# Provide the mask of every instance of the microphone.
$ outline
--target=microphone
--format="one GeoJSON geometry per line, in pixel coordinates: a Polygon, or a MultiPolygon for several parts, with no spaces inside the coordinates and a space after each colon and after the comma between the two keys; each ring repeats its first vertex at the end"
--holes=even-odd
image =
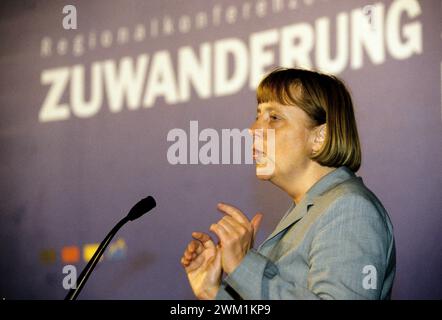
{"type": "Polygon", "coordinates": [[[120,220],[115,226],[108,234],[100,244],[93,256],[83,270],[78,279],[76,288],[70,289],[64,300],[75,300],[81,291],[93,270],[110,242],[119,229],[129,221],[133,221],[139,218],[143,215],[151,210],[156,207],[156,201],[152,196],[148,196],[140,201],[132,207],[127,216],[120,220]]]}
{"type": "Polygon", "coordinates": [[[140,217],[151,210],[156,207],[156,203],[155,199],[151,196],[149,196],[141,200],[136,204],[135,204],[129,212],[126,218],[131,221],[138,219],[140,217]]]}

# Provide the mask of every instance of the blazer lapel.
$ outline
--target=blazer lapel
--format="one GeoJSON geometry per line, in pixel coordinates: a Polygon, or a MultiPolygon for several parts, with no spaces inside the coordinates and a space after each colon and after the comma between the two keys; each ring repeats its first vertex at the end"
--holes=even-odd
{"type": "Polygon", "coordinates": [[[259,247],[260,249],[269,241],[277,235],[304,217],[307,213],[310,206],[314,204],[315,199],[322,194],[339,184],[351,178],[356,178],[355,174],[351,170],[344,166],[341,166],[318,181],[306,194],[306,195],[299,205],[292,204],[292,205],[285,217],[281,220],[275,229],[271,234],[259,247]]]}
{"type": "Polygon", "coordinates": [[[293,205],[291,209],[288,213],[279,223],[274,230],[270,235],[260,246],[260,249],[267,242],[286,229],[304,217],[307,212],[309,207],[312,203],[309,197],[306,197],[300,204],[295,206],[293,205]]]}

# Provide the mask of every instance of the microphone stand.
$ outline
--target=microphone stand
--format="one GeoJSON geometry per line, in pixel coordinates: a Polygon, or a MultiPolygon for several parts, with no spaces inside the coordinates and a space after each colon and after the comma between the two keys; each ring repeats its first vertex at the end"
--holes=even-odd
{"type": "Polygon", "coordinates": [[[75,300],[81,291],[89,277],[108,245],[112,239],[122,226],[126,224],[128,221],[132,221],[137,219],[154,208],[156,205],[156,201],[151,195],[139,201],[136,205],[135,204],[132,208],[127,215],[127,216],[120,220],[108,234],[100,244],[93,256],[86,266],[83,270],[79,277],[75,288],[70,289],[64,300],[75,300]]]}
{"type": "Polygon", "coordinates": [[[108,234],[100,244],[93,256],[85,267],[77,280],[77,284],[75,288],[70,289],[64,300],[75,300],[81,291],[85,284],[105,250],[112,239],[122,226],[128,222],[129,218],[126,216],[118,222],[112,230],[108,234]]]}

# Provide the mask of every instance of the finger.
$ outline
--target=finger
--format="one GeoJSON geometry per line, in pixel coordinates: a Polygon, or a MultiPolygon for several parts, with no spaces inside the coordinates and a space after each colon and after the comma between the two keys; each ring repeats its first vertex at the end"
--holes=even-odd
{"type": "Polygon", "coordinates": [[[198,241],[198,245],[195,251],[194,250],[194,254],[199,255],[203,252],[204,248],[203,244],[202,244],[199,242],[198,241]]]}
{"type": "Polygon", "coordinates": [[[181,262],[183,263],[187,263],[190,262],[190,259],[186,258],[184,254],[183,255],[181,259],[181,262]]]}
{"type": "Polygon", "coordinates": [[[253,228],[253,237],[255,238],[262,221],[263,217],[263,215],[262,213],[257,213],[253,218],[252,217],[251,224],[253,228]]]}
{"type": "Polygon", "coordinates": [[[229,237],[227,232],[221,225],[217,224],[212,224],[210,228],[210,230],[216,234],[221,243],[221,245],[226,242],[229,237]]]}
{"type": "Polygon", "coordinates": [[[198,245],[198,242],[196,240],[192,240],[192,242],[191,240],[186,248],[186,251],[191,253],[195,252],[198,245]]]}
{"type": "Polygon", "coordinates": [[[200,254],[203,250],[203,245],[200,241],[196,240],[192,240],[189,244],[188,249],[189,252],[193,254],[200,254]]]}
{"type": "Polygon", "coordinates": [[[239,233],[239,229],[243,227],[238,223],[234,225],[233,225],[226,219],[222,219],[217,223],[220,225],[225,229],[228,234],[230,234],[230,235],[239,233]]]}
{"type": "Polygon", "coordinates": [[[225,221],[234,228],[237,229],[245,228],[246,229],[251,231],[252,229],[252,227],[250,223],[249,223],[246,225],[244,225],[239,222],[235,219],[233,217],[225,215],[221,220],[221,221],[225,221]]]}
{"type": "Polygon", "coordinates": [[[198,246],[202,246],[202,244],[195,240],[192,240],[185,249],[184,254],[187,257],[189,257],[196,253],[197,249],[198,246]]]}
{"type": "Polygon", "coordinates": [[[220,266],[221,268],[221,259],[222,255],[221,254],[221,250],[217,250],[216,253],[214,261],[215,264],[220,266]]]}
{"type": "Polygon", "coordinates": [[[199,268],[204,262],[204,258],[203,256],[199,256],[194,260],[193,260],[187,265],[186,270],[187,272],[191,272],[199,268]]]}
{"type": "Polygon", "coordinates": [[[203,250],[203,245],[200,243],[199,243],[197,248],[193,251],[185,251],[188,253],[184,256],[188,258],[190,255],[190,259],[194,259],[202,253],[204,249],[203,250]]]}
{"type": "Polygon", "coordinates": [[[191,262],[184,257],[182,257],[181,260],[181,264],[185,267],[187,267],[190,263],[191,262]]]}
{"type": "Polygon", "coordinates": [[[192,258],[192,253],[190,253],[190,252],[186,250],[184,253],[184,257],[189,260],[193,259],[192,258]]]}
{"type": "Polygon", "coordinates": [[[243,224],[247,224],[250,222],[249,221],[245,215],[238,209],[230,205],[223,203],[218,203],[217,207],[219,211],[220,211],[232,217],[238,221],[243,224]]]}
{"type": "MultiPolygon", "coordinates": [[[[239,235],[250,234],[251,237],[253,237],[253,227],[249,222],[247,225],[243,225],[233,218],[229,216],[225,216],[220,220],[223,221],[227,225],[226,229],[236,235],[239,235]],[[233,227],[233,231],[232,232],[229,228],[228,230],[229,225],[232,230],[233,227]]],[[[224,223],[223,226],[225,226],[224,223]]]]}
{"type": "Polygon", "coordinates": [[[192,248],[194,252],[197,251],[200,246],[201,248],[201,242],[196,240],[192,240],[191,242],[192,248]]]}
{"type": "Polygon", "coordinates": [[[192,232],[192,237],[197,240],[204,243],[205,242],[211,239],[209,235],[205,233],[201,232],[192,232]]]}
{"type": "Polygon", "coordinates": [[[201,242],[205,248],[210,249],[215,247],[215,246],[212,239],[208,234],[200,232],[193,232],[192,235],[193,238],[201,242]]]}

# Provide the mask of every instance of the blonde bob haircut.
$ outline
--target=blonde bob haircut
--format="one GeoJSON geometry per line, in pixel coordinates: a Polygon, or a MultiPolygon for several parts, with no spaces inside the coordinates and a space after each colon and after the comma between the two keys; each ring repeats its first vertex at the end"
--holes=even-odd
{"type": "Polygon", "coordinates": [[[346,166],[354,172],[359,170],[361,163],[361,151],[351,95],[341,80],[334,76],[313,71],[295,68],[277,68],[265,76],[257,88],[257,103],[276,102],[284,105],[300,107],[310,117],[312,128],[326,123],[326,133],[325,140],[319,152],[312,155],[311,159],[324,166],[333,167],[346,166]]]}

